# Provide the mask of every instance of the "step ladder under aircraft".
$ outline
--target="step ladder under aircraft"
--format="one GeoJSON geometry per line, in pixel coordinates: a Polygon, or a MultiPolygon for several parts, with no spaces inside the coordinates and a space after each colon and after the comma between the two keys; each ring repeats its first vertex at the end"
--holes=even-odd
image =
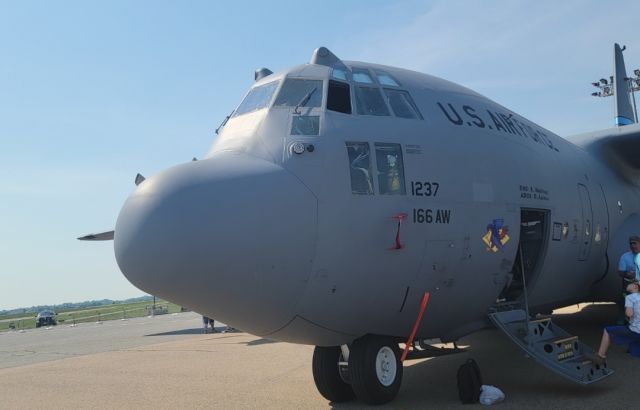
{"type": "Polygon", "coordinates": [[[491,321],[515,343],[539,363],[551,370],[575,382],[585,385],[593,383],[605,378],[615,372],[605,364],[597,364],[587,357],[594,357],[595,353],[590,347],[579,341],[577,336],[573,336],[553,323],[551,318],[529,319],[527,311],[516,305],[508,307],[504,310],[497,306],[488,314],[491,321]]]}

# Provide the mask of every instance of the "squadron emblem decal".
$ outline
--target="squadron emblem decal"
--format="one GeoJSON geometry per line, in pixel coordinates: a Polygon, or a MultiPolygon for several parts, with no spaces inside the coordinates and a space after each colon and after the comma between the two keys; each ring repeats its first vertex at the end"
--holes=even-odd
{"type": "Polygon", "coordinates": [[[504,219],[494,219],[492,224],[487,225],[487,230],[486,234],[482,237],[482,241],[484,242],[487,247],[487,251],[497,252],[503,248],[506,243],[510,240],[508,233],[508,227],[504,225],[504,219]]]}

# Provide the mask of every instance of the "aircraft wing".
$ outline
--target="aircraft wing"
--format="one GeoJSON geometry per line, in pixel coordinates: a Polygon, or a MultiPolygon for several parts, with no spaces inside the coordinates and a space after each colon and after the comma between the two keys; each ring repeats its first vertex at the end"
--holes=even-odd
{"type": "Polygon", "coordinates": [[[76,238],[79,240],[92,241],[100,241],[113,240],[114,238],[114,230],[110,230],[112,231],[101,232],[101,233],[90,234],[76,238]]]}
{"type": "Polygon", "coordinates": [[[622,126],[573,136],[566,138],[571,142],[598,156],[626,179],[635,185],[640,186],[640,124],[630,124],[632,125],[622,126]]]}

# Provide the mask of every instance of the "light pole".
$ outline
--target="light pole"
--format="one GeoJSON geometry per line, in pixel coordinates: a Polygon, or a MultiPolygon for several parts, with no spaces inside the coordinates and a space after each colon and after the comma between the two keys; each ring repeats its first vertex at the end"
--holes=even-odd
{"type": "MultiPolygon", "coordinates": [[[[609,97],[614,95],[614,80],[613,76],[609,76],[609,81],[603,78],[596,82],[591,82],[592,85],[601,91],[593,92],[590,94],[595,97],[609,97]]],[[[628,83],[629,92],[631,93],[634,113],[635,122],[638,123],[638,116],[635,98],[635,91],[640,91],[640,69],[634,69],[634,77],[627,77],[623,79],[628,83]]]]}
{"type": "Polygon", "coordinates": [[[591,93],[591,95],[597,97],[608,97],[614,95],[614,90],[613,88],[614,84],[614,80],[613,76],[609,76],[610,80],[608,82],[605,78],[601,78],[598,82],[592,82],[592,85],[601,91],[591,93]]]}
{"type": "Polygon", "coordinates": [[[640,91],[640,69],[634,69],[634,77],[628,77],[624,79],[628,81],[630,92],[631,90],[635,119],[636,123],[638,123],[638,117],[635,96],[635,91],[640,91]]]}

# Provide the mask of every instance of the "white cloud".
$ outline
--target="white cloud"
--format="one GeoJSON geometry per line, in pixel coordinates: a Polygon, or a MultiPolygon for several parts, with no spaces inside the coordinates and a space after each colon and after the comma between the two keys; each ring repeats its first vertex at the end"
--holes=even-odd
{"type": "MultiPolygon", "coordinates": [[[[345,59],[368,61],[408,68],[438,76],[464,85],[562,134],[612,126],[611,111],[594,99],[575,103],[591,93],[590,81],[611,74],[614,42],[628,45],[625,55],[628,72],[640,65],[640,43],[636,23],[640,10],[640,3],[632,1],[618,1],[605,4],[594,1],[499,1],[436,1],[412,14],[405,12],[403,21],[390,24],[380,23],[369,27],[355,36],[345,59]]],[[[396,8],[407,7],[402,2],[396,8]]]]}

